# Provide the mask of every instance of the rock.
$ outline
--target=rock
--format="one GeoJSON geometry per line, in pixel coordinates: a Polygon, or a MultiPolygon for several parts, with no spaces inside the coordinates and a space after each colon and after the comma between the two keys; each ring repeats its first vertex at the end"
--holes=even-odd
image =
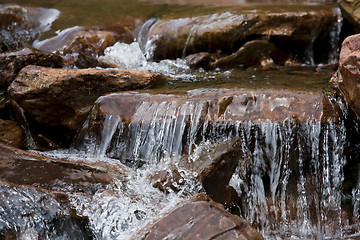
{"type": "Polygon", "coordinates": [[[359,33],[360,31],[360,2],[356,0],[355,1],[349,0],[340,0],[339,2],[338,0],[342,13],[342,14],[345,20],[351,24],[356,32],[359,33]]]}
{"type": "Polygon", "coordinates": [[[59,55],[51,53],[45,52],[31,48],[25,48],[16,52],[4,53],[0,54],[0,87],[8,87],[15,78],[19,71],[24,67],[28,65],[34,65],[59,68],[63,66],[63,60],[59,55]]]}
{"type": "Polygon", "coordinates": [[[40,36],[42,32],[49,30],[51,23],[56,19],[59,14],[59,10],[52,9],[38,8],[22,7],[18,5],[10,4],[12,5],[0,5],[0,52],[13,51],[31,45],[35,39],[36,39],[40,36]]]}
{"type": "Polygon", "coordinates": [[[96,99],[103,94],[119,91],[151,87],[164,82],[168,79],[163,76],[156,74],[132,70],[115,70],[93,69],[82,69],[78,70],[72,69],[56,69],[34,66],[27,66],[20,71],[17,77],[9,87],[8,91],[10,96],[29,114],[40,124],[46,127],[62,126],[74,131],[80,127],[96,99]]]}
{"type": "Polygon", "coordinates": [[[273,90],[218,89],[201,89],[190,91],[186,94],[175,95],[140,93],[117,93],[100,97],[96,102],[86,122],[74,142],[74,146],[79,149],[85,148],[87,152],[92,152],[96,154],[105,154],[110,157],[117,158],[129,163],[134,160],[133,164],[138,164],[137,160],[146,161],[163,157],[178,157],[184,154],[191,154],[197,144],[208,140],[216,142],[220,136],[234,136],[239,127],[245,124],[280,123],[288,122],[292,124],[325,123],[338,121],[338,116],[335,112],[324,110],[330,105],[321,92],[308,92],[284,90],[279,91],[273,90]],[[110,141],[104,141],[102,136],[107,136],[110,141]]]}
{"type": "Polygon", "coordinates": [[[97,28],[74,27],[62,31],[55,37],[34,43],[34,47],[47,52],[55,52],[65,56],[67,65],[71,65],[75,64],[77,67],[84,68],[99,66],[103,66],[98,62],[91,61],[87,67],[85,64],[87,62],[82,59],[78,60],[78,56],[94,59],[96,57],[104,54],[104,50],[108,47],[114,45],[118,41],[129,43],[133,41],[131,33],[125,30],[125,28],[115,31],[97,28]],[[82,62],[75,62],[80,61],[82,62]]]}
{"type": "Polygon", "coordinates": [[[53,159],[36,153],[32,153],[9,146],[0,143],[0,178],[4,181],[17,185],[23,185],[36,187],[42,189],[54,191],[60,191],[66,193],[84,193],[91,194],[100,189],[104,189],[107,185],[111,184],[114,178],[121,178],[126,172],[126,168],[103,165],[105,163],[93,163],[91,164],[80,161],[75,163],[65,159],[53,159]]]}
{"type": "Polygon", "coordinates": [[[236,52],[228,56],[222,58],[218,60],[214,63],[214,67],[218,67],[222,68],[227,67],[232,67],[239,66],[247,68],[248,67],[261,65],[264,59],[276,59],[276,62],[282,62],[288,57],[283,53],[273,44],[266,40],[254,40],[246,43],[236,52]]]}
{"type": "Polygon", "coordinates": [[[232,187],[228,185],[231,178],[243,155],[240,137],[222,142],[208,145],[199,152],[195,154],[196,158],[191,159],[190,164],[187,160],[181,162],[186,165],[190,165],[186,168],[192,169],[192,171],[197,172],[203,186],[207,194],[215,201],[228,206],[232,204],[237,204],[239,200],[238,194],[236,192],[232,187]]]}
{"type": "MultiPolygon", "coordinates": [[[[312,44],[318,39],[324,39],[325,35],[329,35],[329,30],[332,26],[337,24],[337,9],[327,6],[297,6],[295,5],[289,8],[279,8],[276,10],[270,10],[267,8],[257,8],[256,11],[237,10],[209,15],[197,16],[189,18],[173,19],[169,20],[165,19],[153,23],[147,34],[147,38],[153,40],[156,46],[154,52],[154,60],[169,59],[181,57],[184,53],[188,55],[199,52],[206,52],[215,53],[220,52],[224,55],[228,55],[234,53],[242,46],[249,41],[254,40],[266,39],[282,51],[289,53],[292,57],[304,60],[308,57],[304,55],[307,49],[312,49],[312,44]]],[[[320,43],[318,48],[322,48],[320,43]]]]}
{"type": "Polygon", "coordinates": [[[209,69],[211,66],[212,58],[209,52],[202,52],[201,53],[197,53],[189,55],[185,58],[185,61],[189,64],[191,68],[200,68],[209,69]]]}
{"type": "Polygon", "coordinates": [[[152,182],[153,187],[157,188],[163,192],[167,193],[171,191],[175,191],[175,192],[179,191],[178,186],[179,186],[183,185],[185,180],[181,175],[177,168],[173,165],[171,165],[169,170],[163,170],[155,172],[151,177],[150,175],[150,182],[152,182]]]}
{"type": "Polygon", "coordinates": [[[166,239],[194,239],[203,240],[207,239],[222,240],[238,239],[247,240],[260,240],[264,238],[251,227],[250,223],[239,217],[231,214],[223,209],[222,206],[213,202],[201,201],[190,201],[183,204],[161,218],[151,226],[148,226],[139,233],[135,234],[131,239],[145,239],[149,240],[166,239]]]}
{"type": "Polygon", "coordinates": [[[24,132],[22,128],[16,123],[10,120],[4,120],[0,119],[0,142],[13,146],[18,147],[22,147],[23,145],[24,136],[24,132]]]}
{"type": "Polygon", "coordinates": [[[340,55],[339,64],[339,68],[337,76],[334,80],[334,83],[336,83],[343,94],[345,99],[347,103],[354,111],[360,117],[360,74],[359,70],[360,68],[360,61],[359,63],[360,55],[360,33],[346,38],[342,44],[340,55]]]}

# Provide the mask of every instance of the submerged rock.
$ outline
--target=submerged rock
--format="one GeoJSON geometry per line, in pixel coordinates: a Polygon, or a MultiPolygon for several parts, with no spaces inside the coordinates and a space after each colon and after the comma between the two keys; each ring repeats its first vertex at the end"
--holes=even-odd
{"type": "Polygon", "coordinates": [[[0,142],[13,146],[18,147],[22,147],[24,139],[24,132],[22,128],[15,122],[10,120],[4,120],[0,119],[0,142]]]}
{"type": "Polygon", "coordinates": [[[31,48],[25,48],[16,52],[4,53],[0,54],[0,86],[5,87],[9,86],[10,84],[15,78],[20,70],[24,67],[28,65],[35,65],[40,66],[53,67],[58,68],[63,66],[63,60],[59,55],[51,53],[45,52],[31,48]]]}
{"type": "Polygon", "coordinates": [[[27,46],[31,46],[34,40],[40,36],[42,32],[48,30],[52,22],[56,19],[60,12],[54,9],[36,8],[23,7],[18,5],[11,4],[9,5],[0,5],[0,52],[11,51],[17,50],[27,46]]]}
{"type": "Polygon", "coordinates": [[[168,79],[162,75],[132,70],[114,70],[92,69],[82,69],[78,70],[70,69],[56,69],[34,66],[27,66],[20,71],[17,77],[10,86],[8,90],[10,96],[29,114],[39,123],[46,127],[61,126],[65,127],[75,132],[81,125],[96,99],[101,95],[113,92],[127,90],[151,87],[165,82],[168,79]]]}
{"type": "Polygon", "coordinates": [[[222,207],[222,206],[213,202],[201,201],[189,201],[191,202],[186,202],[174,209],[169,213],[161,218],[151,226],[147,227],[135,235],[130,239],[145,239],[149,240],[172,239],[194,239],[203,240],[207,239],[222,240],[238,239],[249,240],[261,240],[264,238],[251,227],[250,223],[241,218],[226,211],[222,207]]]}
{"type": "MultiPolygon", "coordinates": [[[[147,38],[153,41],[155,45],[153,56],[155,60],[159,60],[169,58],[175,58],[199,52],[209,52],[214,53],[219,52],[224,55],[232,54],[249,41],[264,39],[268,40],[272,48],[279,49],[289,54],[290,58],[297,58],[303,61],[310,60],[315,56],[311,55],[306,57],[307,53],[312,53],[314,44],[319,40],[321,44],[315,48],[321,48],[325,41],[332,41],[330,32],[338,26],[339,10],[328,6],[322,7],[303,7],[296,7],[292,10],[279,8],[278,10],[258,9],[253,11],[241,10],[216,14],[169,20],[160,20],[154,23],[150,28],[147,34],[147,38]]],[[[264,55],[268,55],[268,49],[266,46],[264,55]]],[[[251,55],[247,55],[242,57],[251,59],[251,55]]],[[[283,61],[280,57],[277,61],[283,61]]],[[[331,49],[330,51],[336,51],[336,49],[331,49]]],[[[325,49],[329,51],[329,46],[325,49]]]]}
{"type": "Polygon", "coordinates": [[[355,112],[359,117],[360,115],[360,75],[359,71],[360,67],[360,33],[346,38],[342,44],[340,55],[339,64],[339,69],[336,76],[333,80],[338,86],[341,91],[342,92],[347,103],[355,112]]]}

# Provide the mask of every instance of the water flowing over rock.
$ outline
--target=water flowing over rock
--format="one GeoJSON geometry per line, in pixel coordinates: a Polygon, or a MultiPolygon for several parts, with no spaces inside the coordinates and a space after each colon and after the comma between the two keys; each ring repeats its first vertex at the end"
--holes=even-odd
{"type": "Polygon", "coordinates": [[[27,112],[39,123],[47,127],[56,126],[64,126],[73,131],[77,129],[82,123],[88,112],[92,106],[94,101],[101,95],[112,92],[142,88],[148,88],[165,82],[166,78],[162,75],[130,70],[117,70],[85,69],[78,70],[70,69],[56,69],[34,66],[27,66],[21,70],[17,77],[10,86],[8,90],[11,97],[27,112]]]}
{"type": "MultiPolygon", "coordinates": [[[[218,52],[228,55],[236,51],[247,42],[256,39],[264,39],[269,41],[275,49],[283,51],[288,54],[288,57],[297,59],[303,62],[308,61],[312,62],[314,58],[318,61],[324,61],[314,54],[321,53],[322,46],[327,46],[325,51],[331,54],[336,54],[336,48],[333,43],[329,43],[329,41],[336,41],[337,37],[331,37],[331,34],[340,35],[341,19],[339,8],[323,7],[311,7],[291,11],[282,10],[274,11],[263,10],[249,11],[235,11],[216,14],[177,19],[152,21],[152,24],[147,33],[147,40],[151,41],[156,45],[152,55],[155,60],[159,60],[167,58],[171,59],[181,57],[198,52],[210,52],[214,53],[218,52]],[[333,49],[328,51],[329,47],[333,49]]],[[[273,60],[276,62],[283,62],[282,56],[273,60]]],[[[268,56],[268,48],[265,48],[264,56],[268,56]]],[[[142,38],[144,38],[145,33],[141,33],[142,38]]]]}
{"type": "Polygon", "coordinates": [[[360,117],[360,90],[359,79],[360,75],[359,71],[360,67],[359,61],[360,57],[360,33],[349,37],[345,39],[342,45],[339,62],[339,69],[335,77],[334,76],[333,82],[337,84],[339,88],[342,92],[347,103],[355,112],[360,117]]]}
{"type": "Polygon", "coordinates": [[[136,235],[132,239],[146,239],[150,240],[171,239],[197,239],[201,240],[205,239],[224,240],[236,239],[251,240],[261,240],[264,238],[253,229],[249,223],[237,216],[231,214],[223,209],[222,206],[213,202],[198,201],[184,203],[173,210],[165,216],[161,218],[154,224],[136,235]]]}
{"type": "Polygon", "coordinates": [[[315,94],[304,92],[297,93],[289,91],[276,92],[271,90],[267,91],[225,90],[193,90],[186,95],[156,95],[133,93],[125,93],[113,94],[101,97],[97,101],[83,128],[74,144],[96,154],[127,160],[141,161],[143,159],[158,159],[162,157],[181,156],[182,152],[190,154],[198,143],[210,139],[214,141],[221,139],[225,136],[233,136],[243,123],[251,122],[255,123],[270,122],[279,123],[286,122],[305,123],[313,121],[326,123],[332,117],[336,120],[337,116],[327,115],[328,113],[334,114],[332,107],[321,94],[315,94]],[[330,106],[330,111],[323,110],[323,106],[330,106]]]}
{"type": "Polygon", "coordinates": [[[64,56],[67,60],[68,65],[75,65],[80,68],[84,68],[100,66],[108,67],[98,62],[91,62],[86,65],[83,60],[82,62],[75,62],[80,58],[87,58],[88,60],[95,59],[95,57],[103,55],[105,48],[114,45],[117,41],[131,43],[133,39],[131,33],[124,28],[120,28],[116,30],[109,30],[96,27],[91,28],[80,27],[76,26],[59,32],[58,35],[49,39],[34,42],[33,46],[41,50],[49,52],[56,52],[64,56]]]}
{"type": "Polygon", "coordinates": [[[40,66],[53,67],[58,68],[63,66],[63,59],[58,55],[38,50],[31,48],[25,48],[16,52],[4,53],[0,54],[0,86],[4,87],[8,87],[15,78],[20,70],[24,67],[28,65],[35,65],[40,66]]]}
{"type": "Polygon", "coordinates": [[[30,46],[43,32],[48,31],[50,27],[52,22],[56,19],[59,14],[59,11],[54,9],[36,8],[22,7],[18,5],[0,5],[0,52],[11,51],[23,48],[23,47],[30,46]]]}

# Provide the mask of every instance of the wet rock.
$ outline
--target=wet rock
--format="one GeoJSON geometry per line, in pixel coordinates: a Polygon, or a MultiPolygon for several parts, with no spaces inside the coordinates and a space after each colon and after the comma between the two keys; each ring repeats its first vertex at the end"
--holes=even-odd
{"type": "Polygon", "coordinates": [[[345,19],[352,25],[354,29],[357,33],[360,32],[360,2],[356,0],[341,0],[339,1],[338,1],[341,8],[342,14],[345,19]]]}
{"type": "Polygon", "coordinates": [[[98,190],[103,189],[112,182],[113,178],[121,178],[126,171],[126,168],[121,168],[109,167],[103,164],[99,163],[88,164],[82,161],[74,162],[64,159],[53,159],[36,153],[32,153],[2,144],[0,144],[0,178],[12,184],[30,186],[53,191],[59,191],[65,193],[82,193],[93,194],[98,190]]]}
{"type": "Polygon", "coordinates": [[[98,56],[103,55],[106,48],[113,45],[118,41],[122,42],[131,43],[133,40],[131,33],[127,31],[123,28],[119,30],[113,31],[104,29],[96,28],[73,27],[62,31],[55,37],[34,43],[35,47],[44,51],[53,52],[57,52],[65,57],[67,65],[75,65],[80,68],[85,68],[98,66],[102,67],[101,63],[94,61],[90,61],[90,59],[94,60],[98,56]],[[89,60],[84,61],[84,57],[89,60]]]}
{"type": "Polygon", "coordinates": [[[224,55],[228,55],[235,52],[248,41],[260,39],[266,39],[284,52],[289,52],[292,57],[304,60],[308,57],[304,54],[308,49],[312,50],[312,44],[318,39],[323,39],[323,36],[328,35],[329,30],[332,26],[337,24],[338,17],[336,8],[315,6],[301,7],[295,6],[289,10],[280,8],[276,10],[270,10],[266,8],[253,11],[235,11],[216,14],[169,20],[159,20],[152,25],[147,35],[148,39],[152,39],[156,46],[154,53],[154,59],[157,60],[181,57],[184,53],[188,55],[199,52],[208,52],[215,53],[219,51],[224,55]]]}
{"type": "Polygon", "coordinates": [[[359,61],[360,57],[360,33],[346,38],[342,44],[340,55],[339,64],[339,69],[336,77],[334,81],[342,92],[347,103],[355,112],[360,117],[360,87],[359,83],[360,72],[359,74],[360,65],[359,61]]]}
{"type": "Polygon", "coordinates": [[[189,64],[191,68],[201,68],[208,69],[211,67],[212,57],[209,52],[200,52],[202,53],[197,53],[189,55],[185,58],[185,61],[189,64]]]}
{"type": "Polygon", "coordinates": [[[182,164],[189,165],[188,168],[197,173],[206,192],[213,200],[227,206],[238,203],[239,199],[238,195],[234,189],[228,184],[239,162],[243,155],[240,138],[234,138],[226,141],[208,145],[200,150],[190,162],[185,160],[182,164]]]}
{"type": "Polygon", "coordinates": [[[17,5],[11,4],[9,5],[0,5],[0,52],[13,51],[31,45],[35,39],[36,39],[40,36],[42,32],[48,30],[52,22],[56,19],[60,12],[54,9],[34,8],[24,7],[17,5]]]}
{"type": "Polygon", "coordinates": [[[28,65],[34,65],[59,68],[63,66],[63,60],[59,55],[41,51],[31,48],[25,48],[16,52],[4,53],[0,54],[0,87],[6,87],[10,85],[10,84],[15,78],[19,71],[24,67],[28,65]]]}
{"type": "Polygon", "coordinates": [[[239,217],[231,214],[223,209],[222,206],[213,202],[201,201],[194,201],[184,203],[161,218],[151,226],[148,226],[139,233],[133,236],[131,239],[146,239],[150,240],[165,239],[194,239],[203,240],[207,239],[222,240],[233,239],[256,240],[264,239],[263,237],[251,227],[250,223],[239,217]]]}
{"type": "Polygon", "coordinates": [[[18,147],[22,147],[23,145],[24,136],[24,132],[22,128],[16,123],[10,120],[4,120],[0,119],[0,142],[13,146],[18,147]]]}
{"type": "Polygon", "coordinates": [[[245,68],[253,66],[258,66],[266,59],[276,59],[276,62],[280,62],[285,60],[288,57],[283,53],[273,44],[266,40],[254,40],[246,43],[236,52],[228,56],[222,58],[218,60],[214,63],[214,67],[221,67],[219,68],[240,66],[245,68]]]}
{"type": "Polygon", "coordinates": [[[214,142],[222,140],[221,136],[237,136],[240,127],[244,124],[281,123],[298,124],[317,123],[321,122],[325,124],[338,121],[338,116],[333,112],[324,110],[332,104],[327,104],[322,92],[298,92],[292,91],[228,89],[202,89],[190,91],[186,94],[173,95],[140,93],[118,93],[100,97],[96,102],[86,122],[74,142],[74,146],[79,149],[85,148],[87,152],[100,153],[110,157],[118,158],[127,163],[136,164],[140,161],[151,159],[159,159],[163,157],[176,157],[193,153],[198,144],[208,140],[214,142]],[[104,141],[102,136],[107,136],[108,141],[104,141]]]}
{"type": "Polygon", "coordinates": [[[163,170],[155,172],[151,177],[150,175],[150,182],[152,182],[153,187],[157,188],[163,192],[167,192],[174,191],[176,192],[179,191],[178,185],[179,186],[183,185],[185,180],[181,175],[177,168],[173,165],[171,165],[169,170],[163,170]]]}
{"type": "Polygon", "coordinates": [[[62,126],[74,131],[81,125],[86,115],[92,106],[94,101],[100,96],[104,94],[118,91],[152,87],[167,80],[163,75],[156,74],[132,70],[113,70],[91,69],[82,69],[78,70],[70,69],[56,69],[34,66],[27,66],[20,71],[17,77],[10,86],[8,90],[10,96],[29,114],[39,123],[46,127],[62,126]]]}

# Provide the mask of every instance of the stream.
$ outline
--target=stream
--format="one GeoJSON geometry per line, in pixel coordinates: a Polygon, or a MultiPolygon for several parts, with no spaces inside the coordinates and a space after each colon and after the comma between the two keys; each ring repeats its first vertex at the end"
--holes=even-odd
{"type": "MultiPolygon", "coordinates": [[[[74,4],[72,8],[63,0],[55,1],[28,0],[17,2],[28,6],[58,9],[61,13],[48,32],[34,42],[33,46],[39,48],[47,44],[48,39],[65,33],[65,29],[79,25],[97,25],[102,21],[106,24],[141,17],[143,21],[132,44],[118,43],[105,49],[104,55],[96,58],[119,69],[131,69],[159,73],[172,77],[168,83],[151,89],[111,93],[97,99],[82,126],[77,132],[69,148],[46,151],[31,151],[55,159],[67,159],[72,162],[103,163],[113,167],[120,166],[126,168],[127,172],[124,176],[115,178],[104,189],[94,190],[92,195],[72,194],[65,208],[59,199],[32,188],[9,187],[5,184],[0,186],[0,230],[11,229],[18,233],[16,239],[127,239],[181,202],[190,199],[194,194],[207,192],[197,177],[197,172],[186,166],[197,161],[208,151],[235,138],[241,139],[241,155],[238,164],[229,184],[238,194],[240,202],[227,206],[227,210],[244,218],[266,239],[360,239],[360,209],[359,146],[360,132],[358,120],[334,91],[329,81],[335,71],[321,66],[336,63],[337,57],[330,54],[320,63],[315,59],[313,46],[304,56],[304,64],[289,68],[285,66],[264,70],[259,67],[239,68],[192,69],[184,60],[192,36],[190,32],[183,51],[183,57],[154,61],[154,39],[147,35],[150,27],[156,20],[154,10],[165,19],[173,16],[194,15],[217,8],[226,9],[240,6],[248,9],[271,8],[280,2],[274,1],[269,3],[228,0],[221,4],[217,1],[206,1],[207,7],[203,8],[204,1],[175,1],[171,4],[164,0],[154,1],[113,1],[107,0],[96,10],[98,2],[92,0],[74,4]],[[182,177],[181,182],[163,192],[152,186],[151,177],[156,171],[167,171],[175,167],[182,177]],[[75,212],[79,219],[74,219],[71,210],[75,212]],[[79,9],[89,9],[88,14],[79,9]],[[75,11],[80,15],[70,17],[75,11]]],[[[339,51],[342,18],[339,9],[334,8],[334,20],[327,45],[330,53],[339,51]]],[[[288,8],[310,4],[331,5],[335,3],[288,1],[288,8]]],[[[59,184],[59,189],[72,187],[59,184]]],[[[222,14],[232,14],[221,9],[222,14]]]]}

